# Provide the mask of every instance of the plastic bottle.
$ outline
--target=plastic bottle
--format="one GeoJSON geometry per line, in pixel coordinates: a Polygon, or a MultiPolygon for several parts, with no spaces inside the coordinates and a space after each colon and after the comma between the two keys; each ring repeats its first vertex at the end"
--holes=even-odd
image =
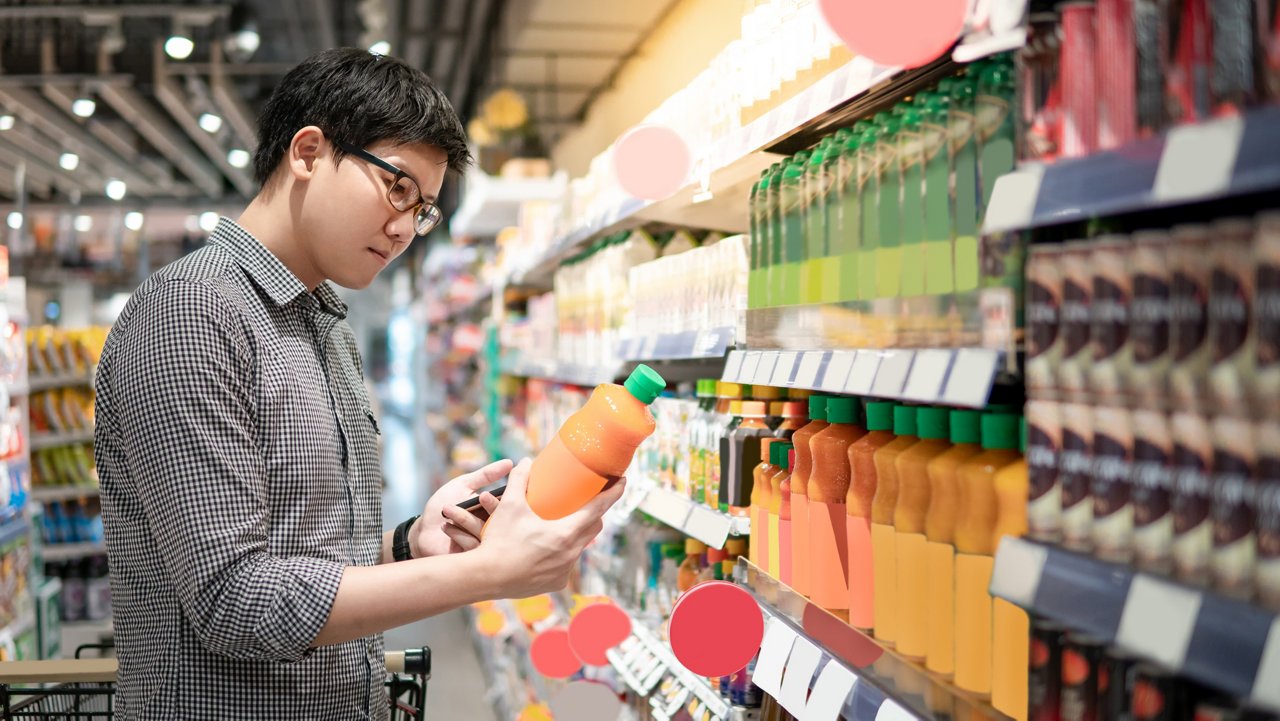
{"type": "Polygon", "coordinates": [[[828,155],[837,152],[833,147],[835,139],[832,135],[823,139],[814,150],[805,167],[804,187],[805,243],[804,261],[802,261],[800,302],[810,304],[822,302],[824,292],[820,261],[827,251],[826,186],[828,182],[826,175],[828,155]]]}
{"type": "Polygon", "coordinates": [[[896,537],[898,622],[897,647],[899,653],[913,660],[922,661],[927,657],[927,539],[925,533],[925,522],[931,502],[931,490],[927,470],[928,464],[951,448],[949,437],[949,414],[947,409],[935,407],[920,407],[917,412],[917,430],[920,441],[897,456],[896,467],[899,489],[894,515],[896,537]]]}
{"type": "Polygon", "coordinates": [[[771,432],[782,421],[780,416],[782,392],[780,388],[756,385],[752,387],[751,399],[766,403],[764,422],[771,432]]]}
{"type": "Polygon", "coordinates": [[[955,657],[955,559],[954,536],[958,490],[958,469],[963,462],[981,453],[980,412],[970,410],[952,410],[949,417],[951,448],[929,462],[926,467],[930,488],[930,501],[925,521],[927,567],[926,622],[927,644],[926,666],[930,671],[948,677],[954,673],[955,657]]]}
{"type": "Polygon", "coordinates": [[[979,282],[978,233],[980,215],[978,177],[978,147],[975,117],[976,82],[966,73],[955,78],[942,81],[939,85],[951,94],[949,133],[952,152],[952,167],[951,186],[954,192],[956,233],[954,249],[956,293],[976,290],[979,282]]]}
{"type": "Polygon", "coordinates": [[[873,459],[876,468],[877,485],[872,507],[871,521],[874,585],[875,636],[886,644],[895,644],[897,639],[897,580],[896,535],[893,524],[899,488],[896,458],[919,441],[917,434],[917,406],[897,405],[894,409],[894,440],[875,452],[873,459]]]}
{"type": "Polygon", "coordinates": [[[841,273],[840,262],[841,246],[847,242],[847,229],[842,211],[842,197],[841,166],[847,142],[852,134],[850,129],[842,128],[831,136],[823,167],[823,202],[825,214],[824,224],[825,232],[820,256],[810,262],[815,263],[820,289],[816,302],[837,303],[841,301],[841,273]]]}
{"type": "Polygon", "coordinates": [[[680,594],[687,591],[697,583],[702,572],[705,567],[704,556],[707,552],[707,545],[695,539],[687,539],[685,543],[685,557],[678,570],[677,589],[680,594]]]}
{"type": "Polygon", "coordinates": [[[774,462],[770,447],[780,439],[768,437],[760,440],[762,461],[753,469],[753,482],[750,507],[751,529],[749,540],[749,558],[754,565],[761,568],[767,568],[769,563],[769,548],[772,538],[769,533],[768,518],[772,489],[771,478],[779,469],[774,462]]]}
{"type": "Polygon", "coordinates": [[[648,406],[665,386],[665,381],[657,372],[642,364],[629,376],[624,385],[602,384],[594,390],[586,405],[567,420],[550,443],[535,459],[528,482],[527,497],[530,508],[542,518],[551,520],[565,517],[580,508],[601,491],[610,478],[620,477],[625,473],[639,444],[655,430],[655,423],[648,406]]]}
{"type": "Polygon", "coordinates": [[[809,423],[794,433],[791,440],[795,449],[795,458],[791,467],[792,550],[793,588],[799,593],[806,596],[810,594],[809,515],[807,489],[809,475],[812,467],[812,457],[810,453],[810,438],[827,427],[826,414],[827,396],[814,395],[809,398],[809,423]]]}
{"type": "Polygon", "coordinates": [[[772,488],[767,516],[770,542],[768,571],[771,576],[789,584],[792,576],[792,564],[790,476],[791,460],[794,456],[794,446],[789,442],[779,441],[772,445],[773,463],[778,469],[769,479],[772,488]]]}
{"type": "MultiPolygon", "coordinates": [[[[925,161],[922,130],[922,114],[914,105],[900,104],[900,127],[897,140],[897,160],[901,175],[902,188],[901,227],[901,294],[908,298],[925,295],[925,269],[923,248],[924,232],[923,224],[924,206],[924,169],[925,161]]],[[[909,319],[915,322],[923,319],[917,317],[909,319]]]]}
{"type": "Polygon", "coordinates": [[[766,424],[766,404],[761,401],[745,401],[742,405],[742,421],[731,433],[731,479],[728,484],[722,483],[722,509],[736,516],[749,517],[750,499],[754,483],[754,473],[761,460],[761,438],[772,438],[772,432],[766,424]]]}
{"type": "Polygon", "coordinates": [[[818,606],[829,609],[847,609],[849,594],[846,501],[850,484],[849,446],[867,433],[857,423],[857,400],[845,397],[832,397],[827,400],[828,427],[813,436],[809,442],[812,465],[807,486],[810,535],[810,599],[818,606]]]}
{"type": "Polygon", "coordinates": [[[829,270],[824,276],[824,287],[836,293],[835,302],[853,301],[858,298],[860,250],[862,242],[863,221],[861,212],[863,180],[859,163],[862,140],[867,123],[862,121],[849,130],[843,141],[837,172],[838,211],[837,230],[831,237],[830,244],[833,263],[827,266],[829,270]]]}
{"type": "Polygon", "coordinates": [[[779,275],[776,269],[773,279],[775,298],[781,297],[781,302],[774,305],[795,305],[802,302],[801,287],[801,269],[804,252],[804,216],[802,207],[805,166],[810,156],[808,151],[800,151],[783,171],[779,200],[782,214],[783,250],[779,275]]]}
{"type": "Polygon", "coordinates": [[[714,580],[724,580],[723,570],[724,562],[728,557],[728,552],[724,549],[718,549],[709,547],[707,553],[707,568],[703,572],[700,578],[701,581],[714,580]]]}
{"type": "Polygon", "coordinates": [[[884,133],[878,122],[867,122],[860,139],[858,158],[858,169],[861,186],[860,198],[861,202],[860,216],[861,224],[860,242],[857,255],[857,300],[872,300],[878,297],[878,282],[877,251],[880,236],[879,203],[881,188],[881,163],[879,149],[884,133]]]}
{"type": "Polygon", "coordinates": [[[738,558],[747,554],[748,550],[747,544],[747,540],[742,538],[731,538],[726,541],[725,549],[728,555],[723,564],[722,574],[725,580],[732,578],[735,566],[736,567],[738,558]]]}
{"type": "Polygon", "coordinates": [[[782,304],[782,291],[781,293],[783,248],[783,222],[781,210],[781,193],[782,177],[789,162],[774,163],[769,176],[765,199],[768,222],[768,243],[766,251],[761,257],[761,261],[764,265],[764,287],[761,293],[764,307],[772,307],[782,304]]]}
{"type": "MultiPolygon", "coordinates": [[[[993,598],[993,658],[992,705],[1018,721],[1027,721],[1029,650],[1031,644],[1029,616],[1024,610],[1001,598],[993,598]]],[[[1003,536],[1018,538],[1026,535],[1028,531],[1029,472],[1026,458],[1027,426],[1024,418],[1020,428],[1019,449],[1023,457],[997,470],[994,480],[997,510],[992,543],[997,549],[1003,536]]]]}
{"type": "Polygon", "coordinates": [[[774,437],[784,440],[790,440],[796,431],[803,427],[808,420],[807,403],[799,401],[792,400],[784,402],[782,410],[782,421],[774,430],[774,437]]]}
{"type": "Polygon", "coordinates": [[[940,310],[945,311],[950,305],[950,297],[954,291],[953,243],[954,229],[949,181],[951,160],[947,142],[947,128],[950,116],[949,97],[938,93],[926,92],[918,95],[915,101],[921,112],[921,130],[925,156],[924,239],[925,291],[932,296],[942,296],[944,300],[940,310]]]}
{"type": "Polygon", "coordinates": [[[741,400],[745,386],[735,383],[717,382],[717,398],[714,411],[709,418],[709,427],[705,437],[708,452],[704,502],[709,508],[718,508],[723,465],[726,459],[724,436],[733,418],[730,412],[733,402],[741,400]]]}
{"type": "Polygon", "coordinates": [[[980,149],[979,172],[982,186],[979,207],[984,209],[990,201],[992,191],[997,178],[1013,170],[1015,165],[1015,117],[1014,108],[1016,79],[1011,55],[994,57],[978,71],[975,102],[978,139],[980,149]]]}
{"type": "Polygon", "coordinates": [[[698,409],[694,415],[689,429],[692,452],[690,477],[690,487],[691,497],[695,503],[705,503],[706,493],[709,471],[709,460],[711,456],[706,438],[709,431],[716,401],[716,379],[699,379],[697,385],[698,409]]]}
{"type": "Polygon", "coordinates": [[[997,511],[995,475],[998,470],[1018,460],[1017,443],[1019,417],[1004,413],[990,413],[983,416],[981,423],[983,452],[963,463],[958,470],[958,489],[955,536],[956,558],[956,653],[955,682],[961,688],[985,696],[991,693],[992,663],[992,599],[988,591],[993,568],[994,534],[997,511]]]}
{"type": "Polygon", "coordinates": [[[870,630],[875,626],[874,605],[874,569],[871,529],[872,510],[877,488],[877,473],[874,457],[876,452],[894,440],[893,427],[894,402],[867,402],[865,406],[867,434],[849,447],[848,454],[851,472],[850,485],[846,500],[850,591],[849,612],[851,625],[864,630],[870,630]]]}
{"type": "Polygon", "coordinates": [[[901,200],[902,174],[897,158],[898,154],[897,141],[901,125],[900,119],[893,114],[883,112],[876,115],[876,121],[882,129],[881,141],[876,145],[880,166],[880,191],[878,201],[879,229],[876,256],[877,298],[893,298],[901,295],[902,262],[901,244],[902,240],[901,227],[902,211],[901,200]]]}
{"type": "Polygon", "coordinates": [[[752,187],[750,198],[750,248],[749,287],[748,291],[750,308],[758,308],[765,307],[763,297],[766,280],[764,259],[769,251],[769,240],[768,191],[769,177],[774,167],[763,170],[759,179],[752,187]]]}

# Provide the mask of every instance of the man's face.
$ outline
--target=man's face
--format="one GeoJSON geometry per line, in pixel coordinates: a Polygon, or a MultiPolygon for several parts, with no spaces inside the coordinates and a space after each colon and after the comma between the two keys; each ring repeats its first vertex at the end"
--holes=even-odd
{"type": "MultiPolygon", "coordinates": [[[[306,207],[295,209],[295,217],[300,218],[303,242],[316,269],[322,276],[343,287],[357,289],[367,288],[378,273],[405,250],[415,238],[414,220],[415,210],[397,211],[388,199],[388,190],[395,178],[392,173],[352,155],[346,155],[336,168],[331,161],[331,145],[301,201],[306,207]]],[[[436,201],[447,169],[445,152],[430,145],[395,145],[379,143],[364,149],[400,169],[417,183],[424,201],[436,201]]]]}

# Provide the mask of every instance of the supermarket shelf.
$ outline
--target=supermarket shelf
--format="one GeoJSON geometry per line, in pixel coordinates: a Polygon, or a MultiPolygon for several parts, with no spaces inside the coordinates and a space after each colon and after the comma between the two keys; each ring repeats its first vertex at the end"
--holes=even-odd
{"type": "Polygon", "coordinates": [[[732,580],[754,596],[768,620],[754,680],[764,691],[780,699],[793,715],[802,715],[800,710],[787,705],[788,689],[798,691],[799,704],[804,705],[804,691],[814,689],[810,703],[821,685],[830,705],[840,709],[841,716],[849,721],[870,721],[913,718],[1005,721],[1009,718],[978,697],[960,689],[881,645],[875,638],[849,625],[846,616],[822,609],[746,560],[740,557],[732,580]],[[801,677],[791,680],[781,670],[786,666],[789,675],[794,667],[801,677]],[[769,668],[777,669],[778,677],[770,682],[769,668]],[[833,677],[824,684],[823,678],[829,674],[833,677]]]}
{"type": "Polygon", "coordinates": [[[1165,134],[1115,150],[1075,159],[1062,159],[1050,165],[1028,165],[997,180],[984,222],[984,233],[998,233],[1235,196],[1280,188],[1280,107],[1259,107],[1240,116],[1173,128],[1165,134]]]}
{"type": "Polygon", "coordinates": [[[27,391],[33,393],[57,388],[87,386],[92,386],[96,376],[97,367],[93,366],[88,373],[66,373],[50,375],[39,375],[33,374],[28,377],[27,391]]]}
{"type": "Polygon", "coordinates": [[[500,367],[501,372],[506,375],[545,380],[566,384],[590,387],[604,383],[612,382],[620,376],[622,367],[610,368],[551,362],[542,363],[523,361],[509,363],[503,362],[500,367]]]}
{"type": "Polygon", "coordinates": [[[547,178],[507,178],[499,176],[491,176],[478,169],[473,169],[466,174],[464,198],[461,205],[450,221],[450,231],[453,236],[493,236],[506,227],[519,225],[520,206],[525,202],[541,200],[556,201],[562,199],[568,181],[562,176],[547,178]]]}
{"type": "Polygon", "coordinates": [[[1280,711],[1280,617],[1250,604],[1038,542],[1005,537],[998,548],[990,593],[1042,616],[1157,663],[1182,675],[1274,711],[1280,711]]]}
{"type": "Polygon", "coordinates": [[[736,333],[734,328],[725,327],[706,330],[652,335],[623,341],[619,344],[618,356],[627,361],[672,360],[695,359],[720,359],[733,344],[736,333]]]}
{"type": "Polygon", "coordinates": [[[607,651],[606,656],[625,684],[641,696],[649,696],[664,676],[671,675],[689,694],[680,696],[668,709],[654,707],[658,718],[671,719],[691,694],[707,709],[713,719],[728,721],[732,709],[710,686],[705,680],[697,676],[680,664],[669,645],[657,637],[655,633],[636,621],[633,615],[631,637],[635,641],[625,641],[619,646],[607,651]],[[636,660],[645,661],[644,666],[638,671],[632,671],[636,660]]]}
{"type": "Polygon", "coordinates": [[[30,440],[30,449],[34,451],[63,446],[90,443],[94,440],[94,429],[52,433],[33,433],[30,440]]]}
{"type": "Polygon", "coordinates": [[[980,348],[811,351],[731,351],[722,376],[723,381],[790,388],[964,407],[984,407],[988,401],[1004,358],[1001,352],[980,348]]]}
{"type": "Polygon", "coordinates": [[[29,534],[30,526],[26,518],[21,515],[16,515],[0,525],[0,547],[5,546],[29,534]]]}
{"type": "Polygon", "coordinates": [[[750,534],[750,518],[732,516],[707,507],[675,492],[655,486],[645,492],[638,505],[639,510],[699,541],[717,549],[722,549],[730,536],[746,536],[750,534]]]}
{"type": "Polygon", "coordinates": [[[64,485],[60,486],[36,486],[30,489],[29,498],[34,501],[43,502],[51,502],[71,500],[99,495],[100,491],[98,487],[71,485],[64,485]]]}
{"type": "Polygon", "coordinates": [[[91,556],[104,555],[108,552],[104,543],[72,543],[50,544],[43,546],[43,554],[45,561],[60,561],[75,560],[91,556]]]}
{"type": "Polygon", "coordinates": [[[34,613],[28,612],[15,619],[7,626],[0,630],[0,637],[7,637],[10,639],[16,639],[31,630],[35,628],[35,620],[34,613]]]}

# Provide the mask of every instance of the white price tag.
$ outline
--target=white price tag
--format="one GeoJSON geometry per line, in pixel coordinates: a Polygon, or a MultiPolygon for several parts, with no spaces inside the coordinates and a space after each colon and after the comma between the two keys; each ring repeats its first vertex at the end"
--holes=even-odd
{"type": "Polygon", "coordinates": [[[857,682],[856,675],[839,663],[833,661],[826,664],[818,679],[808,700],[803,714],[799,716],[799,721],[837,721],[848,697],[857,682]]]}
{"type": "Polygon", "coordinates": [[[881,705],[876,714],[875,721],[918,721],[916,716],[898,703],[892,700],[886,699],[881,705]]]}
{"type": "Polygon", "coordinates": [[[684,529],[693,504],[687,499],[669,490],[654,488],[639,505],[640,510],[652,516],[663,523],[677,529],[684,529]]]}
{"type": "Polygon", "coordinates": [[[1280,676],[1280,618],[1276,618],[1272,623],[1258,668],[1253,688],[1252,695],[1253,700],[1270,708],[1280,708],[1280,683],[1276,683],[1280,676]]]}
{"type": "Polygon", "coordinates": [[[787,624],[776,618],[770,618],[767,623],[758,659],[752,680],[762,691],[776,698],[781,692],[783,670],[791,653],[797,635],[787,624]]]}
{"type": "Polygon", "coordinates": [[[712,510],[704,506],[692,505],[682,530],[691,537],[717,549],[723,548],[731,530],[732,520],[729,516],[712,510]]]}
{"type": "Polygon", "coordinates": [[[935,402],[940,397],[955,351],[931,349],[918,351],[912,366],[907,383],[902,393],[903,399],[927,403],[935,402]]]}
{"type": "Polygon", "coordinates": [[[798,355],[798,353],[791,351],[786,351],[779,354],[769,385],[776,387],[789,387],[791,384],[791,378],[798,355]]]}
{"type": "Polygon", "coordinates": [[[836,393],[845,392],[846,382],[855,363],[855,358],[858,354],[853,351],[833,351],[829,360],[827,369],[821,384],[820,390],[836,393]]]}
{"type": "Polygon", "coordinates": [[[639,360],[646,360],[653,359],[656,348],[660,337],[654,334],[644,338],[638,357],[639,360]]]}
{"type": "Polygon", "coordinates": [[[785,671],[780,694],[777,698],[783,707],[794,716],[799,717],[803,715],[807,702],[809,686],[823,654],[821,650],[807,639],[802,637],[796,637],[785,671]]]}
{"type": "Polygon", "coordinates": [[[735,382],[744,383],[753,383],[760,365],[762,351],[748,351],[739,374],[735,382]]]}
{"type": "Polygon", "coordinates": [[[1044,165],[1036,164],[1027,166],[1006,174],[996,179],[984,219],[983,234],[989,234],[1027,228],[1032,222],[1045,169],[1044,165]]]}
{"type": "Polygon", "coordinates": [[[870,394],[882,360],[882,351],[863,350],[858,352],[844,387],[844,392],[856,395],[866,395],[870,394]]]}
{"type": "Polygon", "coordinates": [[[821,351],[812,351],[803,353],[794,383],[794,387],[808,389],[814,388],[823,360],[827,358],[829,354],[821,351]]]}
{"type": "Polygon", "coordinates": [[[1227,190],[1230,186],[1244,131],[1244,120],[1240,117],[1232,117],[1197,124],[1178,126],[1168,131],[1155,179],[1152,195],[1156,200],[1164,202],[1213,197],[1227,190]]]}
{"type": "Polygon", "coordinates": [[[989,398],[999,358],[998,351],[984,349],[960,349],[956,354],[942,397],[943,403],[949,405],[978,408],[984,407],[989,398]]]}
{"type": "Polygon", "coordinates": [[[900,398],[914,359],[915,352],[907,350],[884,351],[872,388],[871,395],[883,398],[900,398]]]}
{"type": "Polygon", "coordinates": [[[743,351],[730,351],[727,359],[724,371],[722,375],[722,380],[726,382],[737,382],[743,367],[743,363],[746,353],[743,351]]]}
{"type": "Polygon", "coordinates": [[[1171,669],[1182,668],[1194,629],[1202,598],[1200,592],[1167,583],[1140,573],[1133,577],[1116,635],[1117,645],[1146,656],[1171,669]]]}
{"type": "Polygon", "coordinates": [[[750,383],[754,385],[758,385],[767,386],[771,385],[773,371],[778,361],[779,353],[775,351],[767,351],[762,353],[759,365],[750,383]]]}
{"type": "Polygon", "coordinates": [[[1042,546],[1011,537],[1005,537],[1000,540],[995,559],[991,585],[992,594],[1005,599],[1016,605],[1026,608],[1033,606],[1048,555],[1047,549],[1042,546]]]}

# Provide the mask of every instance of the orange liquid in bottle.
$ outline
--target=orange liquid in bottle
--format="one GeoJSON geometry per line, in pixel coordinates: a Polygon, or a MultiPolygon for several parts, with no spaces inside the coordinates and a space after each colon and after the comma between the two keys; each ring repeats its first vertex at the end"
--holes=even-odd
{"type": "MultiPolygon", "coordinates": [[[[1030,639],[1030,619],[1025,611],[1004,599],[993,598],[993,658],[992,705],[1018,721],[1026,721],[1028,713],[1028,674],[1030,639]]],[[[997,511],[993,542],[997,550],[1003,536],[1020,537],[1028,533],[1028,516],[1029,478],[1025,456],[997,471],[994,478],[997,511]]],[[[1026,439],[1026,423],[1021,428],[1020,449],[1025,455],[1026,439]]]]}
{"type": "Polygon", "coordinates": [[[850,465],[850,485],[846,498],[846,527],[849,555],[849,615],[851,625],[869,631],[874,625],[874,591],[873,558],[871,539],[871,520],[873,501],[876,493],[877,477],[873,454],[895,439],[892,429],[893,402],[867,402],[866,407],[866,420],[868,433],[850,446],[847,453],[850,465]]]}
{"type": "Polygon", "coordinates": [[[772,462],[771,446],[780,440],[775,438],[766,438],[761,440],[761,456],[763,460],[756,466],[753,472],[754,479],[751,495],[751,531],[749,541],[749,560],[759,568],[767,568],[769,563],[769,545],[771,540],[768,524],[768,517],[772,488],[769,478],[780,469],[772,462]]]}
{"type": "Polygon", "coordinates": [[[850,484],[850,467],[847,449],[867,432],[855,424],[857,404],[853,398],[834,397],[827,400],[828,427],[810,438],[812,466],[807,488],[810,535],[810,599],[818,606],[830,609],[846,609],[848,605],[848,550],[846,498],[850,484]]]}
{"type": "Polygon", "coordinates": [[[873,455],[877,476],[877,487],[872,507],[871,534],[873,557],[874,590],[873,597],[875,620],[874,633],[878,639],[888,644],[895,644],[897,639],[897,579],[896,534],[893,525],[899,487],[896,461],[901,454],[919,442],[916,432],[917,407],[899,405],[894,408],[894,427],[896,438],[873,455]]]}
{"type": "Polygon", "coordinates": [[[528,482],[527,495],[529,506],[541,517],[548,520],[563,518],[579,509],[601,491],[609,479],[622,476],[626,471],[637,448],[655,429],[655,421],[648,407],[665,385],[661,376],[647,366],[641,365],[633,372],[624,385],[602,384],[593,391],[586,405],[567,420],[550,443],[535,459],[528,482]]]}
{"type": "Polygon", "coordinates": [[[827,427],[826,414],[827,397],[814,395],[809,398],[810,423],[794,433],[792,440],[795,451],[795,459],[791,469],[792,519],[792,552],[793,588],[799,593],[806,596],[810,594],[809,514],[807,492],[808,480],[812,465],[809,442],[811,437],[827,427]]]}
{"type": "MultiPolygon", "coordinates": [[[[782,467],[771,479],[773,493],[771,497],[770,522],[777,520],[777,553],[770,556],[777,559],[777,578],[790,587],[793,580],[792,517],[791,475],[790,471],[795,455],[794,447],[789,443],[781,443],[776,446],[777,458],[782,467]]],[[[773,575],[773,568],[772,564],[769,573],[773,575]]]]}

